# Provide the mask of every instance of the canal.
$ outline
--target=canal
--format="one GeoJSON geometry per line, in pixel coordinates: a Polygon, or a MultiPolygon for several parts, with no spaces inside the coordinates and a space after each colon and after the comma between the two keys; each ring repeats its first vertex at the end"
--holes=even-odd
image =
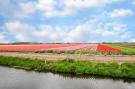
{"type": "Polygon", "coordinates": [[[111,78],[106,78],[88,77],[69,77],[57,74],[49,73],[41,73],[32,71],[28,71],[17,69],[4,67],[0,67],[0,89],[135,89],[135,82],[127,82],[120,79],[119,80],[109,79],[111,78]]]}

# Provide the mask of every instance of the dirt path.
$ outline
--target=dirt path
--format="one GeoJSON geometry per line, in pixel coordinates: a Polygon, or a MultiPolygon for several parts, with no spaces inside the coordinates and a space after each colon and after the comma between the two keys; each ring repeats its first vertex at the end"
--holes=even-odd
{"type": "Polygon", "coordinates": [[[48,59],[52,60],[51,59],[53,60],[55,59],[58,60],[56,59],[70,58],[78,60],[87,60],[101,62],[113,62],[115,61],[120,63],[127,62],[135,62],[135,56],[117,56],[119,55],[109,56],[96,55],[90,56],[85,55],[73,54],[54,54],[40,53],[25,53],[11,52],[0,52],[0,55],[3,56],[9,56],[20,57],[33,58],[48,59]]]}

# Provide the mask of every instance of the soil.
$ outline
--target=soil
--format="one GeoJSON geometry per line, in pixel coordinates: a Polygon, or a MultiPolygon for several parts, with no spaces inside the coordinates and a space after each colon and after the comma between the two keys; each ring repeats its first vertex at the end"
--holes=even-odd
{"type": "Polygon", "coordinates": [[[52,60],[60,60],[64,58],[69,58],[77,60],[88,60],[98,62],[119,62],[117,63],[121,64],[125,62],[134,62],[135,64],[135,56],[121,55],[110,55],[106,56],[102,55],[88,55],[74,54],[56,54],[42,53],[27,53],[13,52],[0,52],[0,55],[3,56],[9,56],[18,57],[33,58],[45,59],[52,60]]]}

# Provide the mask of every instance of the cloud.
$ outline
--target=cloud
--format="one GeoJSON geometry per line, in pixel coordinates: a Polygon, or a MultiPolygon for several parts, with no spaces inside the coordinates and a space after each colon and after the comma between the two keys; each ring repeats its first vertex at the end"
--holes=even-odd
{"type": "Polygon", "coordinates": [[[114,39],[117,39],[122,40],[124,38],[128,38],[130,37],[130,33],[128,31],[127,26],[126,24],[122,24],[115,22],[112,23],[108,22],[105,23],[101,25],[102,24],[98,21],[92,20],[88,20],[88,21],[81,23],[76,26],[68,33],[67,32],[67,36],[64,40],[64,42],[79,42],[77,43],[83,42],[87,42],[85,43],[92,42],[97,42],[102,41],[100,42],[104,41],[105,38],[107,40],[108,39],[112,41],[114,41],[114,39]]]}
{"type": "Polygon", "coordinates": [[[0,33],[0,43],[6,43],[11,42],[6,38],[5,33],[1,32],[0,33]]]}
{"type": "Polygon", "coordinates": [[[113,11],[108,13],[108,16],[113,17],[111,18],[120,17],[129,16],[134,14],[134,12],[130,9],[114,9],[113,11]]]}
{"type": "Polygon", "coordinates": [[[110,31],[106,30],[107,31],[104,31],[102,35],[105,37],[111,37],[109,38],[114,37],[115,37],[119,34],[112,32],[114,31],[110,31]]]}
{"type": "Polygon", "coordinates": [[[26,17],[30,17],[30,15],[34,13],[35,11],[36,13],[36,5],[35,7],[36,3],[34,2],[28,2],[26,3],[19,3],[19,7],[18,5],[19,8],[14,12],[14,16],[17,17],[22,18],[26,17]]]}
{"type": "MultiPolygon", "coordinates": [[[[132,35],[132,32],[127,30],[128,31],[126,31],[123,33],[121,33],[121,38],[123,39],[128,39],[126,38],[130,39],[132,35]]],[[[129,40],[127,40],[127,41],[128,41],[129,40]]]]}
{"type": "Polygon", "coordinates": [[[124,24],[116,22],[107,22],[107,24],[106,22],[104,26],[103,26],[105,30],[103,31],[103,35],[104,37],[113,39],[118,38],[120,40],[121,39],[125,39],[130,38],[131,33],[130,32],[128,29],[128,28],[127,24],[124,24]]]}
{"type": "MultiPolygon", "coordinates": [[[[124,17],[133,15],[135,13],[129,7],[125,6],[123,8],[119,8],[115,9],[114,8],[116,8],[112,6],[106,7],[107,6],[114,3],[118,3],[124,0],[13,0],[15,1],[9,0],[3,0],[5,1],[0,0],[0,19],[2,19],[0,22],[0,26],[4,25],[5,33],[0,34],[0,39],[4,41],[5,40],[7,39],[7,34],[8,34],[13,36],[13,38],[8,36],[10,40],[11,39],[17,41],[48,42],[88,42],[115,41],[113,40],[117,39],[120,41],[129,39],[131,36],[131,31],[128,26],[129,26],[133,25],[131,20],[131,24],[127,23],[128,24],[122,24],[126,22],[124,22],[123,18],[117,20],[112,18],[120,17],[124,17]],[[108,12],[105,10],[109,10],[113,8],[114,10],[108,12]],[[79,13],[79,12],[83,11],[84,9],[84,13],[79,13]],[[9,16],[6,19],[5,16],[9,16]],[[67,16],[64,19],[63,16],[67,16]],[[42,22],[41,19],[45,19],[42,22]],[[94,11],[92,10],[90,9],[94,9],[94,11]]],[[[3,32],[3,27],[2,30],[3,32]]]]}
{"type": "MultiPolygon", "coordinates": [[[[0,15],[2,15],[4,17],[9,17],[9,18],[13,17],[16,12],[21,11],[21,10],[17,8],[20,8],[19,4],[26,2],[25,3],[25,5],[28,0],[13,0],[15,1],[9,0],[0,0],[0,13],[1,11],[0,15]]],[[[18,12],[18,14],[19,14],[19,13],[18,12]]]]}
{"type": "Polygon", "coordinates": [[[126,30],[127,29],[127,25],[125,24],[121,24],[117,23],[113,25],[113,29],[116,31],[121,31],[121,32],[126,30]]]}
{"type": "Polygon", "coordinates": [[[67,36],[64,40],[64,42],[72,42],[70,43],[79,42],[77,43],[86,42],[96,42],[98,38],[98,34],[99,35],[101,31],[95,24],[88,21],[89,22],[82,23],[84,24],[81,23],[79,24],[69,31],[69,33],[67,33],[67,36]]]}
{"type": "Polygon", "coordinates": [[[130,39],[129,42],[135,42],[135,39],[130,39]]]}
{"type": "Polygon", "coordinates": [[[35,29],[33,26],[23,23],[16,21],[14,22],[9,22],[5,23],[5,26],[4,26],[7,31],[11,34],[15,36],[18,41],[34,41],[32,40],[33,38],[31,35],[31,31],[32,33],[35,29]]]}
{"type": "Polygon", "coordinates": [[[85,8],[92,8],[96,7],[103,6],[114,3],[122,1],[123,0],[33,0],[35,1],[27,0],[17,0],[13,1],[16,3],[14,3],[10,0],[6,0],[2,1],[2,0],[0,2],[0,8],[2,11],[2,13],[6,13],[3,15],[10,16],[8,15],[18,18],[22,18],[29,17],[33,14],[38,12],[39,15],[47,17],[62,16],[67,16],[75,14],[77,11],[85,8]]]}
{"type": "Polygon", "coordinates": [[[4,27],[7,31],[9,35],[10,34],[13,35],[16,39],[17,41],[24,42],[35,42],[33,41],[40,42],[63,42],[64,36],[66,31],[62,31],[62,28],[58,27],[50,26],[52,25],[41,24],[37,27],[35,27],[35,26],[24,23],[17,21],[13,22],[9,22],[5,23],[4,27]]]}
{"type": "Polygon", "coordinates": [[[88,21],[82,22],[77,25],[72,26],[71,28],[67,26],[63,28],[64,27],[58,26],[56,26],[44,24],[39,24],[37,27],[35,26],[20,22],[17,21],[13,22],[9,22],[5,23],[5,29],[17,39],[17,41],[22,41],[39,42],[55,43],[59,42],[60,43],[64,42],[77,43],[82,43],[97,42],[101,41],[99,42],[106,41],[103,39],[108,39],[108,41],[114,41],[114,39],[124,40],[130,38],[131,35],[127,28],[127,26],[128,25],[115,22],[107,22],[102,24],[98,21],[97,20],[93,20],[89,19],[88,21]]]}
{"type": "Polygon", "coordinates": [[[91,8],[107,5],[113,3],[119,2],[123,0],[36,0],[32,1],[26,0],[16,0],[15,3],[14,3],[9,0],[5,0],[3,1],[2,2],[2,3],[0,7],[3,7],[4,8],[2,12],[5,12],[9,11],[7,12],[11,14],[8,14],[6,13],[7,17],[8,15],[12,16],[11,15],[17,18],[19,17],[20,18],[30,17],[32,13],[33,14],[39,12],[38,14],[41,14],[39,15],[47,17],[62,16],[67,16],[75,14],[78,10],[86,8],[91,8]]]}
{"type": "Polygon", "coordinates": [[[35,37],[39,40],[37,41],[44,42],[55,42],[53,43],[58,42],[63,42],[64,37],[66,33],[66,31],[62,31],[62,28],[49,25],[42,24],[39,26],[39,30],[34,31],[33,33],[34,37],[35,37]]]}
{"type": "Polygon", "coordinates": [[[106,23],[106,27],[110,27],[111,28],[115,31],[122,32],[126,30],[127,29],[127,25],[126,24],[122,24],[117,22],[112,22],[110,23],[106,23]]]}
{"type": "Polygon", "coordinates": [[[37,6],[39,10],[43,11],[44,15],[48,17],[57,16],[67,16],[75,13],[76,11],[77,13],[77,10],[85,8],[99,7],[100,6],[110,4],[112,3],[122,1],[120,0],[108,0],[110,1],[106,0],[39,0],[37,4],[37,6]],[[58,8],[60,5],[62,9],[60,11],[58,8]]]}
{"type": "Polygon", "coordinates": [[[60,16],[66,16],[70,14],[71,14],[72,10],[71,8],[66,8],[64,4],[63,4],[63,0],[62,0],[58,3],[57,4],[56,0],[39,0],[36,6],[38,7],[36,8],[44,14],[42,15],[47,17],[60,16]],[[58,5],[62,5],[62,4],[64,5],[60,8],[62,8],[62,10],[57,9],[58,5]]]}
{"type": "Polygon", "coordinates": [[[65,0],[63,1],[66,6],[68,7],[79,8],[87,8],[100,6],[113,3],[116,2],[118,2],[122,0],[65,0]]]}

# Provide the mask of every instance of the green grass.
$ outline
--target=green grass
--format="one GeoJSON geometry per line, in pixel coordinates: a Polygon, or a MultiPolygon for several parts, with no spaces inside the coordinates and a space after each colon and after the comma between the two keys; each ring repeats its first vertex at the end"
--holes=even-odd
{"type": "Polygon", "coordinates": [[[106,44],[112,47],[120,49],[122,52],[121,54],[126,55],[135,55],[135,47],[126,46],[122,45],[114,44],[106,44]]]}
{"type": "Polygon", "coordinates": [[[88,48],[88,50],[71,50],[67,51],[61,50],[53,50],[39,51],[34,52],[37,53],[45,53],[58,54],[77,54],[90,55],[105,55],[103,56],[112,55],[117,55],[120,53],[117,53],[113,52],[115,53],[111,52],[102,52],[94,51],[96,52],[92,51],[91,52],[88,48]]]}
{"type": "Polygon", "coordinates": [[[44,51],[37,51],[34,53],[46,53],[59,54],[73,54],[78,53],[74,50],[69,51],[59,50],[48,50],[44,51]]]}
{"type": "Polygon", "coordinates": [[[62,73],[69,73],[77,75],[96,75],[112,77],[123,78],[135,78],[135,63],[125,63],[121,65],[118,65],[120,64],[114,62],[110,63],[99,63],[87,61],[74,60],[70,59],[57,60],[44,60],[34,59],[26,58],[12,57],[0,56],[0,64],[1,66],[5,66],[19,68],[23,69],[39,71],[43,72],[47,72],[62,73]]]}
{"type": "Polygon", "coordinates": [[[71,50],[67,51],[61,50],[47,50],[45,51],[37,51],[34,53],[45,53],[58,54],[78,54],[91,55],[100,55],[104,53],[96,52],[98,51],[94,52],[89,50],[71,50]]]}

